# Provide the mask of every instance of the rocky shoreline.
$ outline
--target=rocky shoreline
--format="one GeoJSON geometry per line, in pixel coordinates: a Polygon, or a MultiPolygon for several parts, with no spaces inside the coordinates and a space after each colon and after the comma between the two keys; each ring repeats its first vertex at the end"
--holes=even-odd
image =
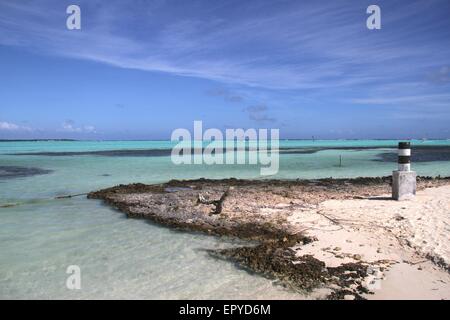
{"type": "MultiPolygon", "coordinates": [[[[125,213],[131,218],[144,218],[174,228],[192,231],[198,231],[213,235],[237,237],[241,239],[257,241],[256,245],[219,250],[209,252],[211,256],[235,262],[239,266],[277,281],[282,284],[300,292],[311,292],[318,288],[326,288],[328,293],[322,298],[335,299],[363,299],[372,292],[365,285],[369,267],[374,266],[381,270],[388,269],[393,263],[384,259],[367,261],[355,254],[352,259],[335,266],[328,265],[316,256],[300,252],[307,245],[318,240],[291,221],[293,216],[303,212],[314,210],[331,224],[338,224],[333,217],[328,216],[317,211],[318,205],[328,200],[370,199],[381,194],[390,194],[391,177],[373,178],[298,180],[248,180],[232,179],[214,180],[204,179],[180,181],[173,180],[163,184],[150,185],[140,184],[121,185],[89,193],[88,198],[101,200],[125,213]]],[[[450,178],[418,177],[418,190],[450,184],[450,178]]]]}

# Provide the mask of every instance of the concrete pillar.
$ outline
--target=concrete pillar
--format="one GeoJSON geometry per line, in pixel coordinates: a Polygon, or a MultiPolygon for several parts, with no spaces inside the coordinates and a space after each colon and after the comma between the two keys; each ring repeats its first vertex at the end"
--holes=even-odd
{"type": "Polygon", "coordinates": [[[411,199],[416,193],[416,172],[411,171],[411,166],[410,161],[411,151],[410,142],[399,142],[398,147],[398,171],[393,171],[392,184],[392,198],[396,200],[404,200],[411,199]]]}

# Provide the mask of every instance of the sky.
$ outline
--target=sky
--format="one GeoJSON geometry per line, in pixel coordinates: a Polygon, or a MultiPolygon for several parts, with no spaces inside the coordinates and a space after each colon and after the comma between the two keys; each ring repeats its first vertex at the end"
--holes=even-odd
{"type": "Polygon", "coordinates": [[[262,0],[153,0],[68,1],[62,0],[0,0],[0,139],[170,139],[172,131],[178,128],[193,130],[193,120],[202,120],[204,128],[279,128],[281,138],[351,139],[381,138],[450,138],[450,0],[413,1],[377,0],[290,1],[262,0]],[[81,30],[68,30],[66,7],[76,3],[81,9],[81,30]],[[381,7],[381,30],[369,30],[366,25],[368,6],[373,4],[381,7]]]}

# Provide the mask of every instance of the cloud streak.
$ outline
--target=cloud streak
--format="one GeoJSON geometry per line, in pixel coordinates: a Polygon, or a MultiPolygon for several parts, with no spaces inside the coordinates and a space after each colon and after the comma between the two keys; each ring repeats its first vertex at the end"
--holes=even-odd
{"type": "Polygon", "coordinates": [[[81,127],[75,125],[75,122],[72,120],[67,120],[63,122],[62,126],[62,130],[66,132],[73,133],[96,133],[96,129],[94,126],[90,125],[81,126],[81,127]]]}
{"type": "Polygon", "coordinates": [[[9,122],[1,121],[0,122],[0,130],[5,131],[31,131],[32,129],[26,126],[17,125],[17,124],[9,122]]]}
{"type": "MultiPolygon", "coordinates": [[[[137,1],[135,8],[125,8],[117,1],[110,2],[91,14],[83,15],[83,30],[72,32],[64,29],[65,13],[50,0],[38,3],[2,3],[0,8],[1,28],[0,43],[8,45],[18,45],[68,57],[92,60],[124,68],[163,72],[269,89],[325,89],[355,86],[395,80],[400,73],[404,77],[413,76],[436,65],[437,61],[447,60],[450,55],[449,45],[432,43],[436,50],[430,58],[425,36],[432,27],[439,27],[438,23],[424,14],[423,23],[407,28],[401,23],[427,12],[428,4],[416,0],[407,6],[383,1],[383,29],[377,34],[365,28],[365,8],[356,2],[336,1],[318,5],[311,1],[293,2],[287,4],[264,4],[265,9],[258,13],[258,2],[250,1],[243,9],[244,13],[231,19],[222,12],[235,13],[230,8],[234,2],[230,2],[226,8],[215,9],[209,6],[198,14],[194,14],[195,5],[167,6],[150,2],[149,6],[137,1]],[[128,33],[126,26],[136,20],[133,30],[145,30],[149,32],[128,33]],[[410,36],[424,42],[419,46],[404,36],[410,36]],[[159,13],[163,18],[152,21],[159,13]],[[186,9],[184,19],[180,11],[186,9]],[[205,18],[205,9],[210,17],[205,18]]],[[[92,4],[81,0],[82,13],[91,11],[92,4]]],[[[435,1],[436,5],[448,5],[441,1],[435,1]]]]}
{"type": "Polygon", "coordinates": [[[241,95],[230,92],[230,91],[223,88],[215,88],[217,89],[212,89],[207,91],[207,94],[211,96],[215,96],[222,97],[226,102],[230,102],[235,103],[242,102],[244,99],[241,95]]]}
{"type": "Polygon", "coordinates": [[[268,107],[265,105],[254,105],[256,106],[251,106],[246,108],[244,111],[248,113],[249,119],[261,124],[266,123],[272,123],[276,121],[276,119],[268,115],[268,107]]]}

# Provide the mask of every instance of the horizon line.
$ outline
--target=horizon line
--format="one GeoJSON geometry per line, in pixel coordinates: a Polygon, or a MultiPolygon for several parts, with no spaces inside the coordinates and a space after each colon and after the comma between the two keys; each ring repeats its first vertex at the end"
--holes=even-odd
{"type": "MultiPolygon", "coordinates": [[[[173,142],[181,142],[179,141],[173,141],[169,139],[76,139],[54,138],[45,138],[41,139],[0,139],[0,142],[41,142],[45,141],[64,142],[103,142],[134,141],[150,141],[173,142]]],[[[445,141],[450,140],[450,138],[334,138],[336,139],[328,138],[321,139],[293,138],[280,138],[279,141],[337,141],[341,140],[348,141],[359,141],[364,140],[383,141],[404,140],[411,141],[415,140],[420,141],[426,141],[430,140],[437,141],[445,141]]],[[[196,140],[192,139],[191,141],[207,141],[205,140],[196,140]]]]}

